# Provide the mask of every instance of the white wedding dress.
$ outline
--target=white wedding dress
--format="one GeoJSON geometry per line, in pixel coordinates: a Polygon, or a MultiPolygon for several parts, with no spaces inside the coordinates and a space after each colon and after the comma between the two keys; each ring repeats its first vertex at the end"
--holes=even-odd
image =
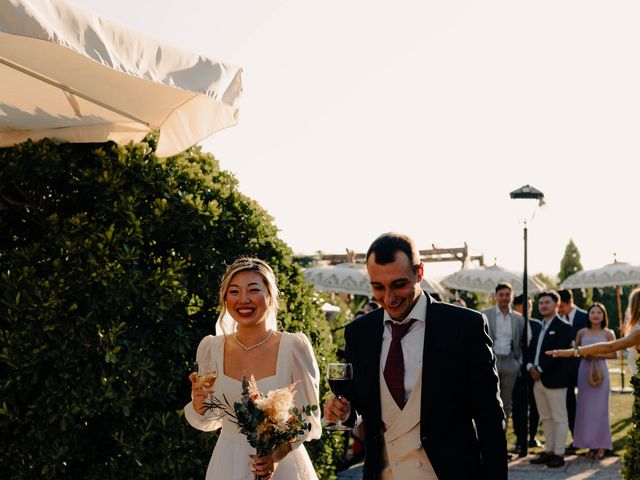
{"type": "MultiPolygon", "coordinates": [[[[319,404],[319,371],[310,342],[303,333],[293,334],[282,332],[277,359],[276,374],[256,381],[259,389],[265,396],[268,391],[288,386],[296,381],[296,390],[295,403],[297,407],[319,404]]],[[[254,476],[251,472],[249,454],[255,454],[255,450],[248,443],[245,436],[239,432],[236,425],[226,415],[219,419],[208,418],[197,413],[190,402],[185,408],[185,416],[192,426],[202,431],[212,431],[222,428],[207,470],[206,480],[253,480],[254,476]]],[[[272,480],[317,480],[318,478],[302,441],[320,438],[321,430],[319,407],[308,420],[313,428],[301,440],[293,444],[293,449],[279,464],[272,476],[272,480]]],[[[214,395],[221,400],[224,393],[230,404],[240,400],[242,392],[242,382],[224,375],[224,344],[226,336],[222,335],[213,336],[209,335],[202,340],[197,350],[196,359],[199,363],[211,359],[217,366],[218,375],[214,388],[214,395]]]]}

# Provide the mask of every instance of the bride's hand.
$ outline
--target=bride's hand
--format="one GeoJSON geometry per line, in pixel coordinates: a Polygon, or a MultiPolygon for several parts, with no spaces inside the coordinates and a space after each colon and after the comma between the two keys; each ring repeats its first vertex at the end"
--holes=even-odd
{"type": "Polygon", "coordinates": [[[261,476],[263,480],[269,480],[276,469],[279,463],[288,453],[292,451],[292,447],[288,442],[279,446],[269,455],[259,457],[255,455],[249,455],[252,463],[252,472],[256,475],[261,476]]]}
{"type": "Polygon", "coordinates": [[[192,396],[193,406],[195,411],[202,415],[205,413],[205,408],[203,404],[206,398],[209,394],[213,393],[213,384],[209,382],[199,382],[198,377],[196,372],[192,372],[189,376],[189,380],[191,381],[192,396]]]}

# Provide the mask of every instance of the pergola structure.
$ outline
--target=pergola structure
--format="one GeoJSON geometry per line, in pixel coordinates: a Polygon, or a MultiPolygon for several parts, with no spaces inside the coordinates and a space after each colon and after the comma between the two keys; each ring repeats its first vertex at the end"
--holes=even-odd
{"type": "MultiPolygon", "coordinates": [[[[470,255],[467,243],[465,242],[463,247],[445,248],[438,248],[433,244],[431,249],[420,250],[421,259],[424,263],[459,261],[463,267],[473,261],[477,261],[479,266],[484,266],[484,255],[470,255]]],[[[366,253],[359,253],[346,248],[346,254],[329,254],[319,251],[317,254],[309,256],[305,255],[298,256],[301,258],[306,258],[318,263],[323,263],[333,265],[343,263],[365,263],[366,253]]]]}

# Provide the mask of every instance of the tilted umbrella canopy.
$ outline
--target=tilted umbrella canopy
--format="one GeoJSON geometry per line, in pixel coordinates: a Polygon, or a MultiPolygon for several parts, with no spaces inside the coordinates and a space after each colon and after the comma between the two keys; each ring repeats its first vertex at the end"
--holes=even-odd
{"type": "Polygon", "coordinates": [[[436,294],[442,297],[448,297],[449,293],[438,281],[424,277],[420,284],[421,288],[431,294],[436,294]]]}
{"type": "Polygon", "coordinates": [[[217,131],[237,123],[238,109],[236,105],[241,93],[241,68],[171,47],[80,8],[64,0],[0,0],[0,147],[10,146],[28,139],[36,140],[47,137],[72,142],[102,142],[110,140],[120,143],[140,140],[150,132],[160,130],[160,137],[156,152],[161,157],[177,154],[217,131]]]}
{"type": "MultiPolygon", "coordinates": [[[[304,270],[304,275],[307,283],[314,285],[317,291],[329,291],[359,295],[372,296],[372,292],[369,277],[365,265],[354,263],[343,263],[338,265],[327,266],[311,267],[304,270]]],[[[442,296],[447,295],[447,291],[437,281],[424,278],[421,283],[421,288],[430,293],[436,293],[442,296]]]]}
{"type": "Polygon", "coordinates": [[[312,267],[304,270],[304,275],[307,283],[314,285],[315,289],[319,291],[327,291],[350,294],[368,296],[372,295],[369,279],[365,266],[361,264],[351,263],[344,263],[336,265],[312,267]]]}
{"type": "Polygon", "coordinates": [[[624,262],[615,262],[601,268],[576,272],[564,280],[560,286],[563,288],[598,288],[611,287],[640,284],[640,266],[634,266],[624,262]]]}
{"type": "MultiPolygon", "coordinates": [[[[523,277],[522,273],[510,271],[496,265],[488,267],[475,269],[463,269],[442,279],[442,284],[451,289],[485,293],[494,293],[497,285],[501,282],[507,282],[511,284],[516,295],[522,294],[523,281],[523,277]]],[[[534,277],[528,275],[528,293],[534,294],[546,289],[545,285],[534,277]]]]}

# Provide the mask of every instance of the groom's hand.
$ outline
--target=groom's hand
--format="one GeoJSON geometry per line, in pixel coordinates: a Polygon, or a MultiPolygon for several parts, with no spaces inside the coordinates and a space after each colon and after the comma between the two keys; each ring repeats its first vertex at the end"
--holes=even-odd
{"type": "Polygon", "coordinates": [[[338,398],[332,395],[327,402],[324,407],[324,417],[331,422],[335,422],[339,419],[343,421],[347,419],[350,413],[351,409],[349,401],[342,397],[338,398]]]}

